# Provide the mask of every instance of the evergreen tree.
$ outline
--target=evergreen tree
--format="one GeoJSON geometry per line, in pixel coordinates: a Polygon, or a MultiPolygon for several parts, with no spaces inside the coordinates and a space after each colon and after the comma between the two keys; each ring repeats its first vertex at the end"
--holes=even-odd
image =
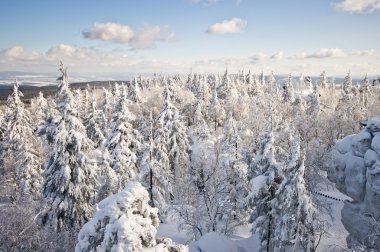
{"type": "Polygon", "coordinates": [[[299,139],[292,139],[293,143],[290,158],[283,170],[284,175],[284,179],[278,188],[275,194],[276,200],[272,202],[272,213],[274,217],[273,227],[274,231],[273,235],[271,251],[314,251],[314,237],[315,233],[314,228],[314,222],[316,218],[316,211],[313,205],[309,194],[306,190],[304,178],[304,160],[305,158],[300,149],[300,143],[299,139]]]}
{"type": "Polygon", "coordinates": [[[89,159],[89,154],[93,149],[93,143],[87,138],[85,128],[78,117],[78,113],[74,102],[74,98],[69,88],[67,77],[67,71],[61,62],[60,70],[62,75],[55,100],[60,114],[56,124],[52,130],[52,145],[46,165],[45,172],[45,180],[43,188],[43,194],[50,204],[48,210],[45,214],[42,220],[43,223],[49,223],[57,230],[61,230],[73,228],[78,229],[88,220],[92,213],[92,207],[91,202],[94,198],[94,194],[96,189],[96,161],[89,159]]]}
{"type": "Polygon", "coordinates": [[[99,124],[99,114],[96,107],[96,101],[94,95],[92,94],[91,100],[88,104],[89,107],[86,110],[87,112],[84,124],[85,125],[88,138],[93,141],[94,145],[95,148],[100,147],[103,142],[105,137],[104,136],[99,124]]]}
{"type": "Polygon", "coordinates": [[[221,124],[224,119],[225,115],[225,111],[223,107],[218,98],[218,94],[216,90],[215,88],[213,98],[210,105],[209,106],[208,115],[214,125],[214,129],[216,132],[217,127],[221,124]]]}
{"type": "Polygon", "coordinates": [[[141,102],[141,98],[139,94],[139,86],[136,76],[130,83],[129,94],[128,96],[130,100],[136,103],[137,103],[141,102]]]}
{"type": "Polygon", "coordinates": [[[194,134],[201,138],[205,138],[207,137],[209,133],[209,129],[207,124],[204,118],[206,117],[203,114],[204,109],[202,100],[198,99],[197,102],[194,114],[194,118],[193,119],[194,124],[193,131],[194,129],[194,134]]]}
{"type": "Polygon", "coordinates": [[[31,120],[31,116],[28,110],[26,110],[24,104],[21,100],[22,94],[19,90],[19,84],[17,80],[13,88],[13,93],[8,97],[6,114],[4,116],[3,128],[4,128],[3,138],[1,144],[1,153],[2,165],[8,180],[6,187],[12,186],[13,183],[15,190],[17,187],[22,195],[29,194],[36,197],[40,192],[42,181],[41,157],[39,153],[35,151],[35,148],[39,142],[34,135],[31,120]]]}
{"type": "Polygon", "coordinates": [[[325,71],[323,71],[320,76],[320,78],[318,82],[318,86],[323,89],[325,89],[327,86],[327,79],[325,71]]]}
{"type": "Polygon", "coordinates": [[[169,160],[171,168],[174,178],[173,182],[175,187],[174,190],[174,198],[178,201],[180,197],[180,193],[185,175],[189,173],[190,157],[191,148],[189,142],[189,138],[187,132],[187,127],[181,122],[179,114],[178,109],[175,109],[174,112],[173,123],[171,131],[169,133],[168,152],[169,156],[169,160]]]}
{"type": "Polygon", "coordinates": [[[133,128],[130,122],[132,118],[132,116],[127,107],[127,96],[125,87],[123,84],[119,100],[114,108],[110,126],[110,134],[105,142],[105,148],[110,152],[111,158],[111,165],[118,177],[118,190],[122,190],[127,182],[136,179],[137,171],[137,152],[139,151],[141,138],[139,132],[133,128]]]}
{"type": "Polygon", "coordinates": [[[283,88],[283,98],[285,102],[293,102],[294,98],[294,91],[292,78],[291,74],[289,74],[287,80],[284,85],[283,88]]]}
{"type": "Polygon", "coordinates": [[[101,121],[100,126],[102,130],[102,132],[105,137],[108,136],[108,131],[111,118],[112,114],[112,108],[111,99],[109,95],[109,91],[103,87],[102,90],[102,95],[103,99],[102,99],[100,107],[102,111],[101,117],[100,120],[101,121]]]}
{"type": "Polygon", "coordinates": [[[36,130],[44,124],[44,121],[46,117],[48,103],[44,96],[42,92],[39,92],[38,96],[37,97],[32,99],[31,102],[30,108],[33,127],[34,130],[36,130]]]}
{"type": "Polygon", "coordinates": [[[231,82],[230,78],[229,77],[227,69],[226,69],[224,74],[221,79],[220,84],[218,87],[218,95],[220,99],[224,100],[227,96],[229,93],[231,82]]]}
{"type": "Polygon", "coordinates": [[[258,233],[261,243],[260,251],[274,251],[269,249],[275,238],[273,233],[274,219],[272,208],[272,202],[275,197],[275,193],[283,179],[281,165],[275,160],[274,153],[274,139],[273,132],[266,133],[268,134],[263,135],[257,147],[257,153],[254,161],[250,168],[249,174],[251,190],[249,196],[248,196],[253,206],[253,210],[250,219],[253,224],[252,229],[252,233],[258,233]]]}
{"type": "Polygon", "coordinates": [[[350,94],[352,91],[352,80],[350,72],[348,72],[348,73],[345,77],[343,83],[343,94],[346,95],[350,94]]]}

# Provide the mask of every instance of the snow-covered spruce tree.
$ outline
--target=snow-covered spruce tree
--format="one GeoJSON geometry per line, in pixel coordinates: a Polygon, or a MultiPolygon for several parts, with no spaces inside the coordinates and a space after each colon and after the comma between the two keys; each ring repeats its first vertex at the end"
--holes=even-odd
{"type": "Polygon", "coordinates": [[[350,72],[348,72],[343,81],[343,85],[342,87],[344,96],[345,95],[347,95],[352,93],[352,80],[350,72]]]}
{"type": "Polygon", "coordinates": [[[306,111],[306,113],[309,119],[317,119],[317,117],[319,113],[321,108],[319,94],[317,86],[315,86],[313,92],[307,97],[309,98],[308,103],[308,107],[306,111]]]}
{"type": "Polygon", "coordinates": [[[193,130],[195,135],[201,138],[205,138],[207,137],[209,133],[209,129],[207,124],[205,120],[205,116],[203,115],[204,111],[204,108],[202,100],[198,99],[196,104],[193,121],[194,125],[193,130]]]}
{"type": "Polygon", "coordinates": [[[231,211],[232,215],[232,221],[236,222],[236,225],[243,223],[247,216],[246,214],[248,207],[245,200],[248,193],[247,172],[248,168],[246,162],[242,158],[240,148],[241,141],[235,120],[233,118],[230,114],[229,117],[224,128],[224,133],[221,142],[222,141],[223,167],[227,172],[227,176],[226,185],[229,204],[227,211],[231,211]]]}
{"type": "Polygon", "coordinates": [[[112,114],[112,102],[109,93],[109,91],[105,88],[103,86],[102,91],[102,98],[100,106],[100,110],[102,111],[100,119],[100,126],[102,130],[103,136],[107,137],[109,132],[108,131],[111,118],[112,114]]]}
{"type": "Polygon", "coordinates": [[[44,120],[46,116],[47,108],[48,104],[42,92],[39,92],[38,96],[32,99],[31,101],[30,108],[32,121],[33,127],[36,131],[44,122],[44,120]]]}
{"type": "Polygon", "coordinates": [[[274,238],[273,237],[273,230],[274,216],[273,216],[271,203],[275,196],[276,191],[283,179],[281,168],[281,165],[275,160],[274,151],[274,139],[273,132],[269,132],[262,136],[257,147],[257,153],[253,163],[251,165],[249,172],[251,190],[248,196],[248,199],[253,207],[250,220],[253,224],[252,229],[253,234],[258,234],[261,241],[261,246],[260,251],[269,251],[269,246],[274,238]]]}
{"type": "Polygon", "coordinates": [[[208,116],[210,120],[214,125],[214,129],[216,132],[217,127],[221,125],[225,117],[225,111],[221,103],[218,98],[218,94],[216,89],[214,89],[214,92],[212,100],[209,106],[208,112],[208,116]]]}
{"type": "Polygon", "coordinates": [[[368,101],[369,97],[371,94],[369,79],[368,80],[367,74],[364,79],[362,81],[360,86],[359,91],[361,95],[361,99],[363,107],[366,108],[368,105],[368,101]]]}
{"type": "Polygon", "coordinates": [[[113,113],[110,125],[110,134],[104,143],[104,147],[110,152],[111,158],[111,165],[118,177],[118,190],[122,190],[127,182],[136,179],[137,171],[137,153],[140,147],[140,140],[141,138],[139,132],[133,128],[130,122],[132,118],[132,115],[129,111],[127,105],[127,94],[124,84],[121,88],[121,93],[118,101],[113,108],[113,113]]]}
{"type": "Polygon", "coordinates": [[[174,200],[178,202],[181,196],[183,187],[184,180],[189,173],[190,157],[191,148],[189,142],[189,137],[187,131],[187,127],[183,123],[180,118],[178,109],[175,109],[174,112],[173,123],[172,128],[169,134],[168,150],[170,166],[173,173],[174,179],[173,184],[174,182],[174,200]]]}
{"type": "Polygon", "coordinates": [[[85,125],[88,138],[93,141],[94,145],[95,148],[100,147],[103,142],[105,137],[104,136],[100,126],[101,126],[99,122],[99,116],[100,116],[96,106],[96,102],[93,92],[91,96],[90,102],[88,102],[88,107],[86,110],[86,114],[84,124],[85,125]]]}
{"type": "Polygon", "coordinates": [[[112,168],[110,162],[111,164],[111,158],[109,153],[107,149],[103,149],[99,150],[102,152],[99,156],[97,161],[98,171],[98,188],[96,202],[98,202],[109,196],[117,191],[117,186],[118,178],[115,172],[112,168]]]}
{"type": "Polygon", "coordinates": [[[1,143],[1,158],[3,162],[2,165],[6,175],[9,186],[11,186],[13,182],[17,183],[13,185],[18,189],[20,194],[30,194],[34,197],[40,193],[42,182],[41,156],[35,149],[39,141],[34,135],[29,111],[25,109],[24,104],[21,100],[22,94],[19,90],[19,84],[16,82],[13,89],[13,93],[8,97],[6,114],[4,116],[4,130],[3,139],[1,143]]]}
{"type": "Polygon", "coordinates": [[[55,229],[59,231],[67,229],[78,229],[88,220],[92,213],[92,207],[91,202],[94,198],[96,187],[96,161],[89,158],[89,153],[94,150],[92,141],[87,138],[86,131],[84,126],[78,117],[78,113],[75,107],[74,98],[70,90],[67,78],[67,70],[61,62],[60,70],[62,74],[55,99],[57,105],[57,109],[60,113],[52,130],[52,145],[46,165],[44,174],[45,178],[43,189],[43,195],[48,200],[50,207],[43,216],[42,221],[43,224],[49,224],[55,229]]]}
{"type": "Polygon", "coordinates": [[[301,152],[299,138],[292,140],[293,144],[290,158],[283,168],[284,179],[275,193],[275,200],[271,201],[273,218],[273,224],[272,226],[274,231],[273,236],[269,245],[270,251],[315,251],[314,242],[315,244],[315,226],[316,212],[308,192],[306,190],[304,178],[304,162],[305,156],[301,152]]]}
{"type": "Polygon", "coordinates": [[[275,77],[273,71],[272,71],[270,75],[269,75],[267,79],[267,83],[270,93],[274,93],[277,88],[276,78],[275,77]]]}
{"type": "Polygon", "coordinates": [[[145,248],[156,246],[156,233],[159,222],[156,208],[152,208],[148,203],[149,199],[149,195],[143,186],[136,182],[129,182],[125,185],[125,189],[118,193],[110,196],[103,200],[98,204],[98,208],[91,220],[82,227],[78,235],[78,242],[75,251],[78,252],[103,251],[122,251],[126,252],[139,251],[145,248]]]}
{"type": "Polygon", "coordinates": [[[318,81],[317,87],[318,85],[321,89],[325,89],[327,86],[327,80],[326,73],[327,72],[323,71],[320,76],[320,79],[318,81]]]}
{"type": "Polygon", "coordinates": [[[168,154],[166,147],[161,140],[163,129],[154,129],[154,121],[152,117],[152,113],[150,113],[149,124],[149,134],[147,143],[144,152],[140,167],[140,179],[145,187],[148,189],[150,201],[149,200],[150,205],[159,209],[160,213],[164,212],[166,205],[170,200],[172,193],[172,175],[170,171],[168,154]]]}
{"type": "Polygon", "coordinates": [[[136,103],[137,103],[141,102],[141,98],[139,92],[139,84],[137,78],[135,77],[131,82],[130,80],[130,85],[128,97],[130,100],[136,103]]]}
{"type": "Polygon", "coordinates": [[[231,82],[231,81],[228,74],[228,70],[226,69],[224,74],[221,79],[220,82],[219,86],[217,88],[218,95],[221,100],[225,99],[229,93],[231,82]]]}
{"type": "Polygon", "coordinates": [[[285,83],[284,82],[283,91],[283,100],[286,102],[293,102],[294,98],[294,91],[292,78],[291,74],[289,74],[287,79],[285,83]]]}
{"type": "Polygon", "coordinates": [[[306,190],[304,179],[304,157],[301,153],[299,139],[291,140],[292,144],[291,154],[289,158],[280,163],[275,160],[275,149],[273,132],[264,135],[258,147],[256,157],[249,174],[252,178],[250,182],[251,190],[249,197],[253,206],[253,211],[250,219],[253,223],[252,231],[259,234],[261,245],[260,251],[314,251],[314,222],[316,211],[306,190]]]}
{"type": "Polygon", "coordinates": [[[155,206],[162,208],[173,199],[174,172],[172,169],[169,157],[169,147],[170,135],[172,131],[173,127],[173,123],[174,111],[175,109],[171,103],[171,93],[169,88],[167,84],[164,93],[164,103],[158,116],[156,122],[156,126],[154,132],[154,138],[153,136],[154,146],[152,156],[154,161],[153,165],[155,166],[155,173],[158,179],[156,185],[156,190],[155,194],[160,197],[157,198],[157,202],[154,202],[155,206]]]}

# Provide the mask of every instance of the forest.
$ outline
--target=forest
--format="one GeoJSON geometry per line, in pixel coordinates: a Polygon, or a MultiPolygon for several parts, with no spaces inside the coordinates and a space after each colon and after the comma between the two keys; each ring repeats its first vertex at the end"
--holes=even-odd
{"type": "MultiPolygon", "coordinates": [[[[250,251],[315,251],[329,233],[330,224],[319,216],[331,214],[331,205],[316,194],[337,189],[350,197],[353,202],[364,202],[363,206],[377,222],[371,237],[363,237],[351,232],[346,244],[332,244],[331,251],[377,251],[380,245],[380,215],[375,198],[369,195],[369,175],[364,170],[380,160],[376,154],[380,121],[369,120],[378,115],[380,87],[380,80],[371,80],[364,74],[361,83],[354,83],[349,71],[341,83],[337,83],[324,72],[317,78],[302,76],[279,78],[274,73],[228,72],[221,74],[156,75],[149,77],[138,76],[125,83],[113,83],[102,88],[71,89],[67,67],[61,64],[57,74],[58,92],[48,97],[42,93],[25,103],[17,81],[13,84],[13,92],[0,108],[0,251],[202,251],[201,238],[215,233],[228,241],[239,227],[249,225],[252,236],[256,236],[260,242],[250,251]],[[164,223],[175,223],[179,231],[187,233],[187,244],[179,244],[167,237],[157,237],[157,229],[164,223]],[[349,170],[346,152],[361,157],[364,173],[357,174],[349,170]]],[[[244,251],[233,247],[228,251],[244,251]]]]}

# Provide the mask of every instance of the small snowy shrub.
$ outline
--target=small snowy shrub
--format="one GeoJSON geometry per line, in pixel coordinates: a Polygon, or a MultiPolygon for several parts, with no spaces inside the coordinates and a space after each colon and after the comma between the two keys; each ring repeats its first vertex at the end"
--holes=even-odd
{"type": "Polygon", "coordinates": [[[150,207],[148,203],[149,199],[148,193],[139,182],[129,182],[126,186],[124,190],[116,194],[110,196],[100,202],[98,208],[93,218],[83,226],[78,235],[78,242],[75,252],[94,251],[136,251],[140,250],[144,247],[151,247],[156,245],[156,229],[159,222],[157,214],[157,209],[150,207]]]}

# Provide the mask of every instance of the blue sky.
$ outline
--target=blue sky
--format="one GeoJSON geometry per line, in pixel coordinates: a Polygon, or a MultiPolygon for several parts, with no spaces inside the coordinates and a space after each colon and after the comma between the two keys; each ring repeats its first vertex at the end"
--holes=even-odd
{"type": "Polygon", "coordinates": [[[85,0],[80,1],[2,0],[0,4],[0,71],[54,72],[61,58],[73,72],[86,74],[115,73],[190,72],[222,72],[227,66],[232,72],[241,69],[249,69],[253,72],[267,72],[317,75],[325,69],[328,75],[342,76],[349,71],[354,75],[361,76],[366,74],[375,75],[380,74],[380,0],[182,0],[142,0],[138,1],[112,0],[107,1],[85,0]]]}

